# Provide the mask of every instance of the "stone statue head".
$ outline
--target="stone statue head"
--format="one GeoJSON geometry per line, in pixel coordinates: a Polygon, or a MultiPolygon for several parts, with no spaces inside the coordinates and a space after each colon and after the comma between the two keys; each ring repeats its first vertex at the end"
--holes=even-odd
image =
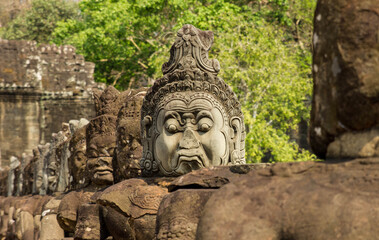
{"type": "Polygon", "coordinates": [[[125,94],[122,94],[112,86],[108,86],[103,92],[93,90],[95,108],[97,117],[91,120],[87,126],[86,131],[86,154],[87,158],[86,171],[90,179],[91,184],[95,186],[104,186],[113,184],[114,180],[113,173],[112,160],[116,146],[116,125],[117,115],[122,105],[125,94]]]}
{"type": "Polygon", "coordinates": [[[95,106],[96,116],[105,115],[105,114],[117,116],[119,110],[121,106],[122,99],[120,96],[120,92],[112,86],[108,86],[104,91],[101,91],[97,89],[93,89],[93,94],[95,106]]]}
{"type": "Polygon", "coordinates": [[[130,92],[118,114],[117,123],[117,129],[116,134],[117,138],[116,163],[113,168],[117,167],[120,180],[136,177],[141,175],[141,169],[139,163],[142,156],[142,150],[140,130],[140,112],[143,100],[147,89],[143,88],[135,90],[129,90],[130,92]]]}
{"type": "Polygon", "coordinates": [[[70,140],[69,146],[70,156],[68,160],[69,172],[72,179],[70,179],[71,184],[71,188],[76,188],[76,186],[85,185],[85,171],[87,159],[86,154],[86,125],[84,127],[77,129],[73,134],[70,140]]]}
{"type": "Polygon", "coordinates": [[[38,148],[36,148],[32,150],[33,156],[31,160],[28,164],[25,165],[23,177],[23,195],[31,194],[34,182],[34,170],[37,162],[39,158],[39,153],[38,148]]]}
{"type": "Polygon", "coordinates": [[[43,145],[38,145],[39,157],[36,162],[34,170],[34,178],[33,189],[33,193],[37,193],[42,194],[46,191],[46,187],[43,180],[44,178],[44,171],[43,171],[45,159],[49,157],[51,145],[50,143],[47,143],[43,145]]]}
{"type": "Polygon", "coordinates": [[[58,182],[58,176],[59,166],[57,161],[51,161],[53,162],[49,162],[47,168],[46,168],[48,187],[48,193],[52,193],[56,191],[56,189],[58,182]]]}
{"type": "Polygon", "coordinates": [[[68,125],[67,123],[62,123],[62,131],[57,132],[52,134],[51,144],[49,152],[48,157],[45,158],[44,169],[44,184],[46,184],[46,188],[47,192],[46,193],[50,194],[56,192],[59,181],[59,172],[61,168],[62,164],[63,143],[68,139],[69,134],[68,125]]]}
{"type": "Polygon", "coordinates": [[[208,52],[213,42],[213,33],[209,31],[202,31],[191,25],[186,25],[178,31],[177,38],[170,51],[171,55],[169,61],[162,65],[164,76],[156,81],[148,91],[145,97],[141,111],[141,126],[143,149],[143,157],[140,163],[144,173],[150,175],[156,173],[160,175],[171,176],[181,175],[200,168],[213,166],[244,163],[244,140],[245,136],[243,119],[240,104],[231,88],[217,75],[220,69],[218,60],[208,60],[208,52]]]}
{"type": "Polygon", "coordinates": [[[86,150],[87,162],[86,166],[90,180],[92,184],[100,186],[105,185],[109,185],[113,184],[113,175],[112,160],[114,152],[116,145],[116,117],[112,115],[101,115],[89,121],[86,131],[86,150]]]}

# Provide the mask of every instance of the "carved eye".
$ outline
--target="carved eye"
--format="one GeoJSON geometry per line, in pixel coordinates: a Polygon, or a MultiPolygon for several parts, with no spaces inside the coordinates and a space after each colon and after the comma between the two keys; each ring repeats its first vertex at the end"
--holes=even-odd
{"type": "Polygon", "coordinates": [[[49,176],[55,176],[56,175],[56,171],[52,169],[49,169],[49,176]]]}
{"type": "Polygon", "coordinates": [[[213,121],[211,119],[204,117],[206,118],[201,118],[198,123],[198,128],[199,126],[198,130],[202,132],[207,132],[211,129],[213,125],[213,121]]]}
{"type": "Polygon", "coordinates": [[[115,148],[113,147],[108,149],[109,156],[113,156],[115,148]]]}
{"type": "Polygon", "coordinates": [[[176,125],[172,124],[171,124],[167,126],[167,131],[171,133],[176,133],[178,129],[176,125]]]}
{"type": "Polygon", "coordinates": [[[165,124],[166,128],[166,129],[168,132],[173,134],[178,132],[179,128],[179,124],[177,120],[175,119],[168,119],[165,124]]]}
{"type": "Polygon", "coordinates": [[[98,153],[97,150],[91,149],[90,149],[88,153],[88,157],[93,157],[94,158],[98,157],[98,153]]]}

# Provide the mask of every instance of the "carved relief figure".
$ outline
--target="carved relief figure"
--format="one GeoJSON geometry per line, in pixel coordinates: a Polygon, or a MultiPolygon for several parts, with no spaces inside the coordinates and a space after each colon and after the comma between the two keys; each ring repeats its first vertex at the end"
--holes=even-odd
{"type": "Polygon", "coordinates": [[[159,175],[172,176],[181,175],[200,168],[213,166],[244,163],[244,129],[243,118],[239,102],[230,87],[217,75],[220,69],[218,61],[208,59],[208,52],[213,42],[213,33],[209,31],[202,31],[191,25],[186,25],[178,31],[177,38],[170,51],[170,60],[162,66],[164,76],[156,81],[153,87],[149,89],[142,106],[141,115],[142,123],[143,157],[140,163],[144,173],[149,175],[158,173],[159,175]]]}

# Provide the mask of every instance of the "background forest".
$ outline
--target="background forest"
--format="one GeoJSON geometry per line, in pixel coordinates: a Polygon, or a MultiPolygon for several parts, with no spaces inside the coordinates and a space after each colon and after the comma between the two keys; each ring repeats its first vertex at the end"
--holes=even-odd
{"type": "Polygon", "coordinates": [[[316,0],[237,0],[233,1],[217,0],[84,0],[79,3],[65,0],[34,0],[29,7],[23,10],[12,20],[0,29],[0,37],[6,39],[19,39],[34,40],[40,43],[71,44],[89,61],[96,63],[95,80],[113,85],[119,89],[124,89],[151,85],[156,78],[162,76],[161,65],[169,59],[169,49],[174,41],[177,30],[187,23],[191,24],[202,30],[212,30],[215,35],[215,41],[209,57],[218,59],[221,66],[220,76],[233,88],[242,104],[247,129],[246,144],[246,159],[251,162],[315,160],[315,156],[305,149],[299,147],[299,124],[305,125],[309,120],[310,106],[312,90],[311,67],[311,40],[313,16],[316,0]]]}

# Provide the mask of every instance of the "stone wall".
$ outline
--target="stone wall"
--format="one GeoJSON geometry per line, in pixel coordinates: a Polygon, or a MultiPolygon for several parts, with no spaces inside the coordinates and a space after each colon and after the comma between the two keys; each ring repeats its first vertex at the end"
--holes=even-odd
{"type": "Polygon", "coordinates": [[[75,48],[71,46],[39,45],[32,41],[10,41],[0,39],[0,149],[1,153],[0,158],[3,165],[8,165],[8,160],[11,155],[20,156],[22,152],[31,153],[32,149],[40,143],[50,142],[52,132],[58,132],[61,128],[61,123],[77,118],[90,118],[94,116],[94,106],[91,95],[93,87],[101,88],[98,84],[94,84],[93,75],[95,65],[84,60],[83,56],[76,54],[75,48]]]}

